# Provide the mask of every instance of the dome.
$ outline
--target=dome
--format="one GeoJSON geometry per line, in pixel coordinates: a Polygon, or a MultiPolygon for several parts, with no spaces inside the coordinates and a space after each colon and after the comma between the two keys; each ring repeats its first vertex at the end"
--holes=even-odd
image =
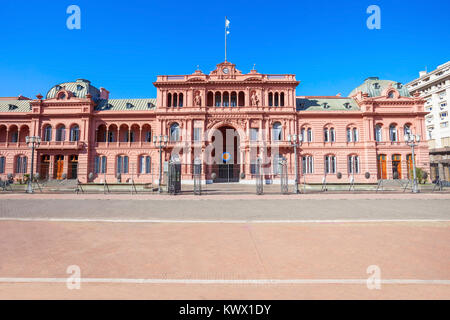
{"type": "Polygon", "coordinates": [[[87,93],[91,94],[93,101],[100,99],[100,90],[95,87],[91,85],[89,80],[82,79],[78,79],[74,82],[69,82],[63,83],[56,85],[49,90],[46,96],[46,99],[50,99],[55,98],[58,91],[64,89],[72,93],[74,97],[81,98],[86,98],[87,93]]]}
{"type": "Polygon", "coordinates": [[[404,85],[399,82],[388,80],[381,80],[377,77],[369,77],[359,86],[350,92],[349,96],[355,95],[359,91],[363,91],[361,92],[366,93],[371,97],[377,97],[381,96],[384,90],[390,85],[399,92],[400,96],[407,97],[411,97],[408,90],[404,85]]]}

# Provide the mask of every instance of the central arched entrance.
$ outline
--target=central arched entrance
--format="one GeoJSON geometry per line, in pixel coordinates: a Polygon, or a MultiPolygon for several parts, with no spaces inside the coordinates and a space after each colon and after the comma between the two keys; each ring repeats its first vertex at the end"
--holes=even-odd
{"type": "Polygon", "coordinates": [[[212,172],[215,176],[214,182],[218,183],[235,182],[239,182],[240,172],[240,138],[236,129],[230,126],[222,126],[215,130],[211,139],[214,147],[212,153],[212,157],[214,160],[212,166],[212,172]]]}

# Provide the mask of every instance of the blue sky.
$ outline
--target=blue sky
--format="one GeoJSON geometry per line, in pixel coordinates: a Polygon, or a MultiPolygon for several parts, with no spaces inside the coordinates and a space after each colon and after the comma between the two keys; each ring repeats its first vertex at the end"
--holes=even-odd
{"type": "Polygon", "coordinates": [[[93,1],[77,0],[39,1],[31,0],[26,2],[2,1],[0,13],[0,96],[16,96],[20,94],[34,98],[37,93],[44,94],[55,84],[81,78],[89,79],[97,87],[104,87],[111,91],[111,98],[134,98],[156,97],[156,91],[152,84],[158,74],[191,74],[199,64],[202,71],[208,73],[224,59],[224,15],[231,21],[228,42],[228,60],[236,64],[246,74],[254,64],[260,73],[294,73],[301,82],[297,90],[297,95],[324,95],[347,94],[370,75],[405,83],[417,77],[419,71],[426,67],[430,70],[450,59],[450,0],[330,1],[287,1],[283,0],[271,1],[206,1],[93,1]],[[81,30],[70,30],[66,27],[67,7],[73,3],[81,8],[81,30]],[[381,8],[381,30],[370,30],[366,27],[367,7],[374,4],[381,8]]]}

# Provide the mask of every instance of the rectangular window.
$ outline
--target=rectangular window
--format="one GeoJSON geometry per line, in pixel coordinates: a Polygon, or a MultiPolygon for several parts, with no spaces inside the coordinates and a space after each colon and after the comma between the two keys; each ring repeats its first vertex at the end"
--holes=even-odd
{"type": "Polygon", "coordinates": [[[150,156],[146,156],[146,169],[145,173],[147,174],[151,173],[151,160],[150,156]]]}
{"type": "Polygon", "coordinates": [[[100,160],[99,156],[95,156],[94,169],[94,170],[97,175],[100,171],[100,160]]]}
{"type": "Polygon", "coordinates": [[[23,156],[19,156],[18,158],[17,156],[16,169],[16,173],[18,173],[25,174],[27,171],[27,157],[23,156]]]}
{"type": "Polygon", "coordinates": [[[0,157],[0,173],[4,173],[5,171],[5,157],[1,156],[3,157],[0,157]]]}
{"type": "Polygon", "coordinates": [[[250,140],[253,141],[258,141],[259,129],[257,128],[251,128],[250,131],[250,140]]]}
{"type": "Polygon", "coordinates": [[[347,142],[352,142],[352,138],[351,129],[349,128],[347,128],[347,142]]]}
{"type": "Polygon", "coordinates": [[[118,156],[117,159],[117,172],[118,174],[125,173],[125,174],[128,173],[128,156],[118,156]]]}
{"type": "Polygon", "coordinates": [[[302,173],[305,174],[312,174],[314,170],[313,169],[313,157],[311,156],[305,156],[303,157],[302,158],[302,173]]]}
{"type": "Polygon", "coordinates": [[[252,175],[256,174],[256,164],[252,163],[250,166],[250,171],[252,175]]]}
{"type": "Polygon", "coordinates": [[[201,142],[201,132],[202,128],[194,128],[194,141],[197,142],[201,142]]]}
{"type": "Polygon", "coordinates": [[[106,170],[107,160],[106,156],[103,156],[101,159],[101,169],[100,173],[106,173],[106,170]]]}
{"type": "Polygon", "coordinates": [[[95,173],[97,174],[101,173],[102,174],[106,173],[106,156],[96,156],[95,159],[95,173]]]}
{"type": "Polygon", "coordinates": [[[357,156],[348,156],[348,173],[353,174],[357,174],[360,172],[359,165],[359,157],[357,156]]]}
{"type": "Polygon", "coordinates": [[[336,173],[336,160],[335,156],[326,156],[325,159],[325,173],[328,174],[332,174],[336,173]]]}

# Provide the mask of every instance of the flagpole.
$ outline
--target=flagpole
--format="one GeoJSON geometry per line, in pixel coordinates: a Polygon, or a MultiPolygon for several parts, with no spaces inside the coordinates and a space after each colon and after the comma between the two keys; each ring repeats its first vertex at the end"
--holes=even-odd
{"type": "Polygon", "coordinates": [[[227,20],[227,18],[225,15],[225,63],[227,60],[227,28],[226,24],[227,20]]]}

